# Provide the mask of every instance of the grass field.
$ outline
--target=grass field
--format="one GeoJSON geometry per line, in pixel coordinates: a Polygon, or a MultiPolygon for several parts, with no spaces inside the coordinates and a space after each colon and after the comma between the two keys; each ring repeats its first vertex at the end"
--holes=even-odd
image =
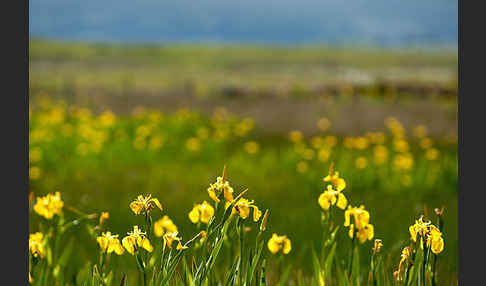
{"type": "MultiPolygon", "coordinates": [[[[433,99],[425,101],[379,98],[364,100],[364,105],[389,111],[376,114],[374,121],[345,128],[347,122],[360,122],[360,117],[348,112],[327,113],[315,110],[300,127],[296,124],[280,128],[278,122],[294,121],[280,116],[270,123],[264,115],[241,112],[231,108],[252,100],[258,105],[258,97],[234,100],[222,97],[211,99],[215,104],[205,106],[150,104],[149,97],[187,98],[165,87],[187,79],[178,75],[193,69],[192,78],[210,88],[205,89],[211,98],[211,90],[233,79],[219,76],[235,69],[233,76],[244,86],[263,88],[286,75],[279,67],[288,66],[289,81],[309,87],[321,77],[326,81],[343,82],[325,75],[332,74],[334,60],[336,69],[353,67],[374,76],[396,65],[404,67],[398,74],[427,74],[427,69],[440,72],[421,81],[450,85],[457,59],[449,53],[430,54],[374,51],[364,54],[354,51],[310,48],[278,49],[272,52],[263,48],[201,49],[178,47],[117,47],[32,41],[30,49],[31,77],[31,95],[29,121],[30,190],[34,195],[32,206],[48,193],[60,192],[64,205],[60,214],[48,219],[31,209],[30,232],[64,231],[63,236],[52,233],[44,247],[53,251],[39,260],[32,271],[34,285],[54,285],[54,281],[82,285],[85,281],[119,285],[125,273],[131,286],[144,282],[135,258],[126,252],[120,256],[112,254],[105,264],[96,237],[104,230],[119,234],[121,239],[138,224],[146,232],[147,226],[141,215],[135,215],[128,205],[139,196],[150,194],[163,204],[163,212],[156,207],[149,212],[155,222],[166,214],[171,218],[185,242],[204,229],[211,235],[187,249],[170,283],[187,284],[188,279],[199,285],[215,285],[214,280],[224,283],[239,256],[242,267],[235,275],[237,285],[250,285],[245,267],[256,266],[254,284],[261,285],[260,272],[265,269],[267,285],[324,285],[319,283],[366,285],[372,257],[382,275],[377,273],[376,284],[391,285],[404,246],[410,245],[409,227],[423,214],[437,226],[434,208],[445,208],[442,234],[445,249],[438,255],[436,285],[455,285],[457,280],[457,149],[455,99],[433,99]],[[224,167],[235,196],[248,188],[245,198],[251,198],[262,212],[269,210],[266,232],[256,238],[261,220],[254,224],[250,218],[229,221],[223,245],[213,267],[206,267],[207,280],[197,281],[195,269],[213,253],[217,242],[211,234],[220,231],[214,224],[192,223],[188,216],[195,203],[209,202],[215,209],[215,218],[223,218],[221,204],[217,205],[208,195],[207,189],[222,173],[224,167]],[[317,201],[329,183],[324,181],[332,162],[347,185],[342,192],[352,206],[364,205],[371,216],[370,222],[374,227],[374,238],[362,244],[348,238],[348,227],[344,227],[344,211],[334,206],[325,211],[317,201]],[[284,234],[291,240],[290,253],[273,255],[266,246],[273,233],[284,234]],[[394,109],[405,113],[414,106],[428,106],[419,121],[393,116],[394,109]],[[341,226],[332,244],[321,252],[323,234],[337,225],[341,226]],[[244,237],[244,249],[251,249],[255,240],[254,254],[263,247],[261,259],[253,265],[248,252],[240,253],[239,240],[244,237]],[[133,93],[117,98],[116,92],[123,92],[125,75],[132,73],[136,79],[129,84],[133,93]],[[63,85],[66,78],[75,83],[73,94],[88,93],[74,98],[63,85]],[[373,241],[376,237],[384,243],[379,255],[372,255],[373,241]],[[57,228],[60,219],[78,221],[67,229],[57,228]],[[97,229],[100,212],[109,212],[109,218],[97,229]],[[149,88],[165,94],[136,97],[149,88]],[[119,106],[121,97],[135,103],[119,106]],[[308,76],[299,72],[304,69],[313,70],[308,76]],[[246,236],[242,222],[251,229],[246,236]],[[352,248],[359,252],[349,260],[352,248]],[[313,259],[313,247],[318,258],[313,259]],[[346,268],[353,261],[354,268],[346,268]]],[[[150,254],[141,248],[136,253],[151,272],[160,260],[169,266],[161,276],[168,278],[172,264],[160,251],[164,240],[147,231],[155,250],[150,254]],[[150,257],[157,258],[152,266],[150,257]]],[[[344,109],[355,101],[347,99],[343,88],[334,105],[344,109]]],[[[420,280],[423,272],[413,266],[410,273],[420,280]]],[[[431,270],[427,268],[426,285],[432,285],[431,270]]],[[[267,102],[266,109],[278,108],[274,101],[267,102]]],[[[317,105],[320,99],[312,99],[306,104],[317,105]]],[[[417,260],[424,253],[415,247],[417,260]]],[[[407,81],[418,81],[409,75],[407,81]]]]}

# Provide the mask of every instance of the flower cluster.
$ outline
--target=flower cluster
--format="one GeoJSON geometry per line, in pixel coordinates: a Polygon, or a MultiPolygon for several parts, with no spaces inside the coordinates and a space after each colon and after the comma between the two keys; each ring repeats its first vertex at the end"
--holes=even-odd
{"type": "Polygon", "coordinates": [[[367,240],[371,240],[374,236],[374,226],[371,224],[369,224],[370,215],[368,211],[365,210],[363,204],[359,207],[353,207],[349,206],[345,212],[345,219],[344,226],[350,227],[348,233],[350,238],[354,238],[355,233],[361,244],[367,240]],[[351,218],[354,221],[351,224],[351,218]]]}
{"type": "Polygon", "coordinates": [[[280,236],[275,233],[274,232],[272,236],[269,240],[267,244],[269,250],[272,254],[276,254],[280,251],[284,254],[288,254],[291,250],[291,241],[284,235],[280,236]]]}
{"type": "Polygon", "coordinates": [[[154,232],[157,237],[162,237],[165,233],[178,232],[178,228],[177,227],[170,218],[166,215],[154,223],[154,232]]]}
{"type": "Polygon", "coordinates": [[[341,209],[345,209],[348,203],[346,198],[342,192],[346,187],[346,183],[344,179],[339,177],[339,173],[333,169],[335,165],[331,164],[328,175],[324,178],[324,182],[328,182],[332,184],[327,186],[327,190],[322,193],[321,194],[318,199],[318,203],[325,212],[333,205],[337,205],[341,209]]]}
{"type": "Polygon", "coordinates": [[[37,232],[29,235],[29,249],[33,256],[35,257],[44,258],[46,254],[46,253],[44,245],[44,236],[41,232],[37,232]]]}
{"type": "Polygon", "coordinates": [[[177,250],[181,250],[186,249],[189,247],[181,245],[181,239],[182,238],[178,237],[178,232],[167,232],[163,237],[164,241],[168,247],[172,249],[173,246],[172,245],[173,241],[177,241],[176,251],[177,250]]]}
{"type": "Polygon", "coordinates": [[[137,225],[135,225],[132,232],[128,232],[126,236],[122,239],[122,243],[125,248],[130,254],[134,255],[135,251],[137,251],[141,248],[142,248],[149,252],[152,252],[153,248],[153,247],[150,242],[146,236],[146,233],[141,231],[137,225]]]}
{"type": "Polygon", "coordinates": [[[212,199],[217,203],[221,200],[217,197],[219,197],[222,192],[223,192],[224,197],[227,201],[232,202],[233,200],[233,188],[230,186],[228,181],[224,181],[224,173],[222,177],[217,177],[217,179],[215,183],[214,184],[210,184],[210,186],[207,190],[210,197],[212,199]]]}
{"type": "MultiPolygon", "coordinates": [[[[409,227],[409,231],[413,242],[417,242],[417,236],[419,236],[426,245],[426,247],[430,247],[432,252],[435,254],[438,254],[443,251],[444,247],[444,243],[441,231],[434,225],[429,221],[427,222],[423,220],[423,216],[418,219],[420,220],[416,220],[415,224],[409,227]]],[[[423,249],[423,243],[420,243],[420,245],[423,249]]]]}
{"type": "Polygon", "coordinates": [[[38,197],[35,205],[34,206],[34,211],[38,214],[48,219],[52,219],[54,215],[59,215],[62,213],[62,209],[64,205],[64,203],[61,199],[60,193],[56,191],[55,195],[50,193],[43,197],[38,197]]]}
{"type": "Polygon", "coordinates": [[[411,259],[412,253],[412,252],[411,248],[407,246],[408,247],[404,247],[401,254],[401,258],[399,264],[398,270],[394,272],[394,276],[397,281],[399,281],[403,280],[403,275],[405,272],[407,266],[406,262],[411,259]]]}
{"type": "Polygon", "coordinates": [[[155,206],[162,210],[162,206],[157,198],[152,198],[150,194],[148,196],[144,197],[143,195],[139,195],[136,200],[130,203],[130,207],[133,212],[137,215],[139,214],[143,214],[145,215],[149,213],[155,206]]]}
{"type": "MultiPolygon", "coordinates": [[[[253,209],[253,217],[254,223],[258,221],[262,214],[262,213],[256,205],[254,205],[254,200],[248,200],[248,199],[241,197],[235,204],[232,210],[232,215],[237,213],[242,219],[245,219],[249,217],[250,213],[250,209],[253,209]]],[[[226,208],[230,206],[231,202],[226,202],[226,208]]]]}
{"type": "Polygon", "coordinates": [[[204,201],[200,204],[195,204],[193,208],[189,213],[188,216],[192,223],[196,223],[201,222],[207,224],[213,216],[214,214],[214,209],[208,202],[204,201]]]}
{"type": "Polygon", "coordinates": [[[97,241],[99,245],[102,252],[106,253],[110,253],[114,252],[119,255],[121,255],[124,253],[124,249],[121,244],[118,238],[118,235],[115,235],[108,231],[109,232],[103,232],[102,235],[97,237],[97,241]]]}

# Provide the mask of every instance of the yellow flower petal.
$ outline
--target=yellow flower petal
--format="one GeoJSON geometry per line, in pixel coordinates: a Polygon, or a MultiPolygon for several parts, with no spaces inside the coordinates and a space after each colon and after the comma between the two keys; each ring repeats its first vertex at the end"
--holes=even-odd
{"type": "Polygon", "coordinates": [[[105,252],[108,246],[108,242],[109,242],[108,238],[102,236],[98,236],[100,237],[97,237],[97,241],[99,245],[102,252],[105,252]]]}
{"type": "Polygon", "coordinates": [[[273,254],[277,253],[279,251],[280,247],[275,238],[277,237],[277,234],[273,234],[272,238],[268,241],[267,245],[270,252],[273,254]]]}
{"type": "Polygon", "coordinates": [[[196,223],[199,222],[200,214],[199,209],[199,205],[195,205],[192,210],[189,212],[188,216],[192,223],[196,223]]]}
{"type": "Polygon", "coordinates": [[[346,185],[345,180],[341,178],[339,178],[336,182],[335,186],[337,190],[337,191],[341,191],[345,189],[346,185]]]}
{"type": "Polygon", "coordinates": [[[153,251],[153,247],[148,239],[148,237],[147,239],[146,237],[142,239],[142,243],[141,247],[148,251],[148,252],[152,252],[153,251]]]}
{"type": "Polygon", "coordinates": [[[444,247],[444,242],[442,237],[440,237],[436,239],[433,239],[431,245],[431,249],[434,254],[438,254],[443,251],[444,247]]]}
{"type": "Polygon", "coordinates": [[[288,254],[291,250],[291,241],[287,238],[286,237],[284,241],[283,252],[284,254],[288,254]]]}
{"type": "Polygon", "coordinates": [[[368,224],[365,228],[367,232],[367,237],[365,237],[369,240],[371,240],[374,236],[374,226],[372,224],[368,224]]]}
{"type": "Polygon", "coordinates": [[[137,215],[141,213],[143,209],[143,203],[139,201],[134,201],[130,203],[130,209],[137,215]]]}
{"type": "Polygon", "coordinates": [[[329,208],[331,204],[328,194],[325,192],[321,194],[318,199],[318,202],[322,209],[327,211],[329,208]]]}
{"type": "Polygon", "coordinates": [[[179,240],[177,247],[176,246],[176,250],[183,250],[189,248],[187,246],[183,246],[179,240]]]}
{"type": "Polygon", "coordinates": [[[345,194],[339,193],[338,196],[337,206],[341,209],[345,209],[347,205],[347,200],[345,196],[343,195],[345,194]]]}
{"type": "Polygon", "coordinates": [[[237,205],[235,207],[239,214],[241,218],[245,219],[249,216],[250,212],[250,208],[248,206],[244,205],[237,205]]]}
{"type": "Polygon", "coordinates": [[[409,227],[409,231],[411,236],[412,241],[416,242],[417,231],[415,225],[413,225],[409,227]]]}
{"type": "Polygon", "coordinates": [[[220,201],[216,195],[213,189],[212,188],[208,188],[208,193],[211,199],[217,203],[220,201]]]}
{"type": "Polygon", "coordinates": [[[234,200],[233,197],[232,192],[233,194],[233,189],[230,187],[224,189],[224,196],[227,201],[232,202],[234,200]]]}
{"type": "Polygon", "coordinates": [[[257,222],[261,216],[262,214],[262,213],[258,208],[257,206],[252,206],[254,210],[253,211],[253,218],[254,222],[257,222]]]}
{"type": "Polygon", "coordinates": [[[345,212],[344,214],[345,218],[344,226],[349,226],[350,224],[350,217],[352,212],[351,207],[348,207],[348,208],[345,212]]]}
{"type": "Polygon", "coordinates": [[[214,214],[214,209],[208,202],[204,201],[203,202],[203,203],[199,205],[200,218],[201,222],[205,223],[207,224],[210,220],[214,214]]]}
{"type": "Polygon", "coordinates": [[[133,238],[132,238],[128,236],[122,239],[122,244],[125,248],[130,254],[134,255],[134,251],[135,251],[133,238]]]}
{"type": "Polygon", "coordinates": [[[125,251],[123,247],[120,243],[118,240],[118,244],[117,242],[114,249],[116,254],[118,255],[122,255],[124,252],[125,251]]]}
{"type": "Polygon", "coordinates": [[[161,204],[157,198],[152,198],[150,201],[154,202],[157,207],[162,211],[163,209],[161,204]]]}
{"type": "Polygon", "coordinates": [[[350,224],[349,227],[349,229],[348,234],[351,239],[354,237],[354,224],[350,224]]]}
{"type": "Polygon", "coordinates": [[[99,225],[102,225],[104,221],[109,219],[109,217],[110,217],[108,212],[102,212],[99,218],[99,225]]]}

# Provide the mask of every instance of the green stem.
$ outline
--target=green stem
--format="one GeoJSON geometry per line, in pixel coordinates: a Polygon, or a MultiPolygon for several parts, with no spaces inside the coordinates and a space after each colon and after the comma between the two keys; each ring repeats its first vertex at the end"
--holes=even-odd
{"type": "Polygon", "coordinates": [[[420,285],[425,286],[426,284],[426,272],[427,254],[427,249],[425,244],[425,239],[422,239],[423,252],[422,269],[422,278],[421,276],[422,284],[420,285]]]}
{"type": "Polygon", "coordinates": [[[432,267],[432,285],[434,286],[438,285],[436,283],[436,269],[437,255],[434,255],[434,259],[432,267]]]}
{"type": "MultiPolygon", "coordinates": [[[[240,223],[241,223],[239,227],[240,227],[239,233],[240,243],[240,258],[242,263],[240,265],[241,268],[239,269],[243,270],[244,269],[243,266],[244,261],[243,257],[244,239],[244,222],[240,217],[239,222],[240,223]]],[[[239,278],[240,285],[243,285],[243,271],[239,271],[239,278]]]]}
{"type": "Polygon", "coordinates": [[[44,261],[43,266],[42,277],[42,281],[41,286],[46,285],[46,280],[48,280],[47,262],[48,261],[44,261]]]}
{"type": "Polygon", "coordinates": [[[371,258],[371,272],[370,270],[372,277],[373,285],[376,286],[377,286],[376,275],[376,271],[375,258],[375,254],[373,254],[371,258]]]}
{"type": "MultiPolygon", "coordinates": [[[[410,276],[409,273],[411,269],[412,265],[408,260],[407,262],[407,267],[405,279],[405,284],[403,285],[408,285],[408,281],[410,276]]],[[[415,257],[416,253],[417,245],[418,244],[417,241],[416,241],[413,247],[413,253],[410,261],[415,261],[415,257]]]]}
{"type": "Polygon", "coordinates": [[[351,277],[352,271],[353,262],[354,256],[355,240],[357,232],[355,227],[353,233],[353,237],[351,242],[352,246],[351,247],[351,251],[350,260],[348,264],[349,273],[349,277],[351,277]]]}

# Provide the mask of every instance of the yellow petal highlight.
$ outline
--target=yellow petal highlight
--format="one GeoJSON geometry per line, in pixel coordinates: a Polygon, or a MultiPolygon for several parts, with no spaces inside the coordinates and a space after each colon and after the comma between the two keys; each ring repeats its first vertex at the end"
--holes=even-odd
{"type": "Polygon", "coordinates": [[[346,207],[348,202],[347,201],[346,197],[341,193],[339,193],[337,202],[337,206],[341,209],[344,210],[346,207]]]}
{"type": "Polygon", "coordinates": [[[150,242],[147,238],[143,238],[142,241],[142,245],[140,246],[149,252],[152,252],[153,251],[153,247],[150,242]]]}
{"type": "Polygon", "coordinates": [[[161,204],[157,198],[154,198],[150,201],[154,202],[157,207],[162,211],[163,209],[161,204]]]}
{"type": "Polygon", "coordinates": [[[130,205],[129,204],[131,210],[137,215],[141,213],[143,209],[143,204],[142,202],[134,201],[135,202],[131,202],[130,205]]]}
{"type": "Polygon", "coordinates": [[[124,237],[122,240],[122,245],[124,246],[128,253],[134,255],[134,251],[135,251],[133,239],[130,237],[124,237]]]}
{"type": "Polygon", "coordinates": [[[192,223],[196,223],[199,222],[200,214],[198,207],[198,205],[196,205],[189,213],[188,215],[190,220],[192,223]]]}
{"type": "Polygon", "coordinates": [[[288,254],[291,250],[291,242],[285,235],[281,236],[280,236],[275,233],[274,233],[269,241],[268,240],[267,246],[269,250],[272,254],[277,254],[280,250],[284,254],[288,254]]]}

